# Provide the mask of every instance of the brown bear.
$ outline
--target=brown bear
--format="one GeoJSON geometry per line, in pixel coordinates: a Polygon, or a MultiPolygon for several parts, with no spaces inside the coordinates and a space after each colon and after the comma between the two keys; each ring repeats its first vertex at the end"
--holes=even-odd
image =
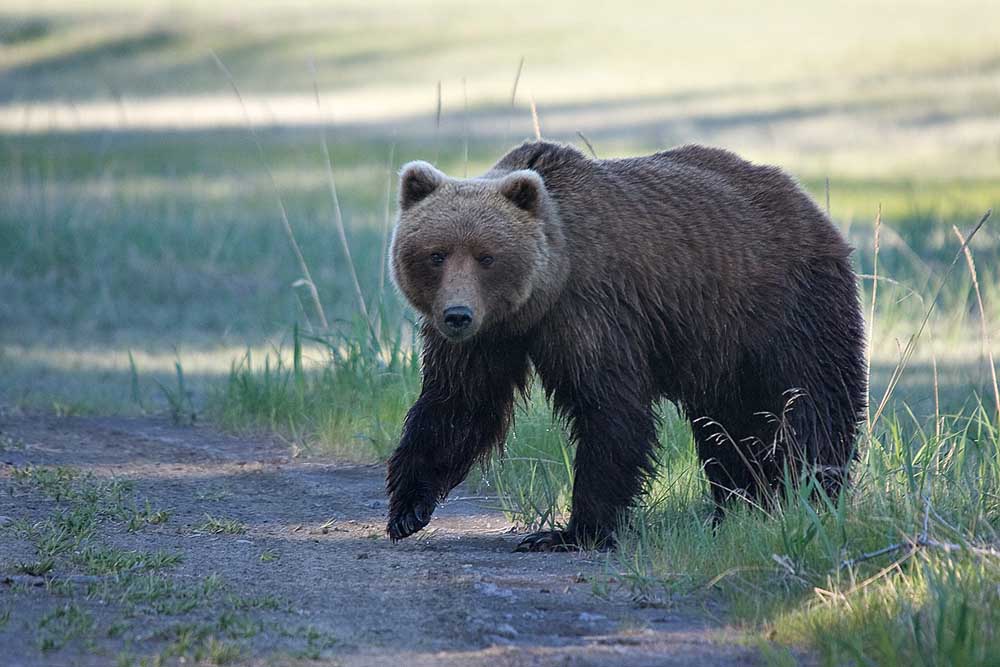
{"type": "Polygon", "coordinates": [[[812,475],[833,496],[847,479],[857,425],[866,405],[865,336],[850,248],[822,210],[780,169],[750,163],[724,150],[691,145],[639,158],[593,160],[570,146],[538,141],[516,147],[480,178],[452,179],[425,162],[410,162],[401,172],[399,215],[391,246],[391,267],[396,286],[422,317],[422,392],[406,417],[401,440],[388,465],[389,514],[387,532],[394,542],[425,527],[437,503],[465,478],[471,467],[505,442],[517,396],[527,393],[532,366],[576,448],[571,516],[564,530],[533,533],[520,542],[519,551],[613,545],[615,527],[654,471],[659,401],[674,402],[689,420],[717,508],[734,496],[759,502],[772,499],[787,474],[812,475]]]}

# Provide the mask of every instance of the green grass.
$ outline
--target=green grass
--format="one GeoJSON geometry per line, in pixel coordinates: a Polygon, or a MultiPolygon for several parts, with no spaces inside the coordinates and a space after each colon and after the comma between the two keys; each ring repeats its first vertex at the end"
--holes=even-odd
{"type": "Polygon", "coordinates": [[[249,352],[233,366],[227,382],[210,403],[210,411],[219,422],[233,429],[262,427],[290,434],[297,443],[309,451],[321,451],[349,458],[367,460],[387,457],[394,447],[399,424],[419,391],[419,362],[412,353],[412,343],[395,334],[380,347],[384,354],[376,354],[363,338],[337,337],[313,338],[328,361],[319,371],[307,372],[303,367],[303,341],[295,327],[290,360],[278,350],[255,362],[249,352]]]}
{"type": "Polygon", "coordinates": [[[792,493],[779,508],[769,512],[747,510],[731,513],[716,532],[709,526],[705,485],[688,446],[673,450],[673,460],[655,484],[647,504],[623,533],[623,545],[608,566],[615,580],[641,598],[662,601],[699,592],[717,591],[745,623],[782,642],[817,646],[827,664],[992,664],[1000,645],[987,620],[995,615],[995,589],[1000,573],[1000,557],[978,555],[971,546],[996,547],[1000,522],[1000,478],[998,422],[986,412],[947,417],[939,435],[922,433],[907,418],[888,418],[879,426],[855,467],[852,487],[840,504],[810,501],[808,487],[792,493]],[[845,567],[843,563],[894,544],[906,545],[892,552],[845,567]],[[922,538],[957,545],[953,552],[936,546],[909,547],[922,538]]]}
{"type": "Polygon", "coordinates": [[[93,575],[108,575],[168,568],[183,562],[182,554],[162,551],[144,552],[118,548],[105,544],[100,535],[113,526],[129,532],[141,531],[145,526],[161,524],[167,521],[168,513],[163,510],[153,511],[148,501],[141,505],[135,500],[133,483],[119,479],[102,479],[67,468],[27,467],[13,469],[13,478],[21,494],[40,493],[53,501],[55,506],[49,516],[36,522],[18,521],[10,524],[13,534],[32,543],[38,560],[17,564],[16,569],[25,574],[36,576],[60,575],[69,572],[82,572],[93,575]]]}
{"type": "MultiPolygon", "coordinates": [[[[54,606],[29,627],[40,653],[58,652],[73,646],[100,656],[100,638],[141,638],[144,651],[161,647],[157,654],[140,658],[122,652],[117,664],[149,664],[146,660],[192,660],[201,664],[225,665],[239,660],[244,655],[246,642],[264,630],[262,624],[244,615],[245,610],[277,610],[284,604],[273,595],[243,596],[228,590],[222,580],[214,574],[197,581],[175,579],[169,572],[185,561],[182,553],[162,550],[140,551],[109,545],[113,535],[124,535],[169,521],[166,511],[153,511],[149,502],[137,503],[131,482],[97,477],[68,468],[27,467],[14,469],[9,494],[23,497],[35,506],[48,501],[47,515],[37,521],[17,520],[6,527],[12,536],[26,541],[34,548],[37,560],[13,564],[15,573],[46,578],[45,590],[54,606]],[[186,620],[207,614],[215,619],[210,622],[186,620]]],[[[214,532],[241,533],[246,528],[238,522],[208,518],[214,532]]],[[[8,623],[14,611],[5,609],[0,622],[8,623]]]]}
{"type": "Polygon", "coordinates": [[[43,617],[39,623],[36,642],[42,651],[52,651],[63,647],[66,643],[75,639],[84,638],[91,634],[94,628],[94,621],[92,616],[77,604],[70,603],[58,608],[43,617]]]}
{"type": "Polygon", "coordinates": [[[243,523],[235,519],[219,518],[206,514],[202,523],[198,524],[195,528],[196,531],[213,534],[236,535],[245,534],[247,531],[247,526],[243,523]]]}

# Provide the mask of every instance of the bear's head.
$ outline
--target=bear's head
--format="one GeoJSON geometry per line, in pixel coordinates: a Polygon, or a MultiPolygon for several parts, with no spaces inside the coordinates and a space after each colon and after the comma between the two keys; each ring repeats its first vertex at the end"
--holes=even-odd
{"type": "Polygon", "coordinates": [[[539,173],[521,169],[494,177],[452,179],[424,161],[407,163],[401,171],[398,220],[394,231],[391,248],[392,279],[409,303],[451,342],[460,342],[501,325],[523,326],[537,308],[527,308],[558,282],[552,244],[561,240],[555,206],[539,173]]]}

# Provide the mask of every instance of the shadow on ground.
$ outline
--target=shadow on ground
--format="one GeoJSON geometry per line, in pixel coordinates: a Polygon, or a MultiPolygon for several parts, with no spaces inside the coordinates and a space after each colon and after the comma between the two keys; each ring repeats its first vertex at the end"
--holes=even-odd
{"type": "MultiPolygon", "coordinates": [[[[306,647],[310,656],[345,664],[479,665],[550,664],[611,665],[667,664],[744,665],[756,662],[756,650],[738,642],[738,633],[712,619],[721,613],[710,600],[668,602],[642,607],[608,579],[601,554],[513,554],[518,537],[488,498],[469,497],[460,489],[438,512],[426,532],[393,546],[384,535],[385,507],[382,467],[294,460],[282,446],[268,439],[222,435],[206,427],[180,428],[163,419],[9,416],[0,418],[2,453],[0,515],[32,522],[59,511],[59,503],[19,484],[12,472],[27,465],[64,466],[133,482],[136,498],[168,513],[169,521],[132,532],[110,522],[100,533],[101,542],[116,549],[181,553],[184,561],[161,575],[175,586],[192,586],[215,574],[225,595],[266,596],[277,604],[245,612],[252,631],[237,639],[244,657],[277,662],[303,655],[303,636],[312,637],[306,647]],[[229,534],[214,534],[205,528],[207,516],[243,527],[229,534]]],[[[88,590],[6,584],[10,619],[0,630],[8,665],[103,664],[123,651],[140,656],[167,650],[180,624],[212,624],[231,610],[221,601],[207,596],[196,608],[182,613],[140,613],[123,603],[100,604],[88,590]],[[57,609],[72,604],[83,606],[95,620],[94,628],[57,649],[42,651],[36,641],[38,626],[57,609]]],[[[34,555],[24,538],[0,541],[0,569],[5,577],[34,555]]]]}

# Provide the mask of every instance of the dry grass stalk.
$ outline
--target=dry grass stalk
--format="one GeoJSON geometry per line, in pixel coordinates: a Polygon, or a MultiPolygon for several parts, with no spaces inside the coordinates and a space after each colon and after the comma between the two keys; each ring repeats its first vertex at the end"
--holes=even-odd
{"type": "Polygon", "coordinates": [[[439,79],[436,85],[435,129],[434,134],[434,144],[435,150],[434,163],[437,164],[440,158],[440,131],[443,111],[442,92],[442,83],[439,79]]]}
{"type": "Polygon", "coordinates": [[[468,179],[469,163],[469,108],[467,90],[467,83],[464,77],[462,79],[463,105],[463,155],[464,177],[468,179]]]}
{"type": "Polygon", "coordinates": [[[512,125],[517,94],[519,83],[523,70],[525,62],[524,55],[520,59],[514,79],[511,92],[510,101],[510,106],[511,112],[507,116],[507,123],[503,141],[506,146],[509,142],[510,136],[512,133],[512,125]]]}
{"type": "Polygon", "coordinates": [[[935,412],[935,436],[937,441],[940,442],[942,429],[942,421],[940,409],[939,378],[935,350],[934,352],[933,333],[931,329],[931,355],[933,374],[933,393],[935,412]]]}
{"type": "Polygon", "coordinates": [[[994,402],[997,418],[1000,421],[1000,388],[998,382],[985,309],[973,256],[968,244],[957,226],[952,225],[953,232],[963,246],[966,261],[976,296],[980,316],[981,340],[988,362],[991,375],[994,402]]]}
{"type": "Polygon", "coordinates": [[[537,109],[533,96],[529,92],[529,101],[532,118],[535,137],[536,141],[541,141],[542,137],[537,109]]]}
{"type": "MultiPolygon", "coordinates": [[[[321,130],[320,134],[321,144],[334,211],[334,223],[344,253],[347,260],[349,272],[360,312],[372,337],[372,344],[377,352],[379,347],[378,342],[362,291],[350,250],[334,176],[332,161],[327,142],[325,125],[321,122],[320,126],[321,130]]],[[[323,114],[318,85],[314,76],[314,89],[317,108],[321,118],[323,114]]]]}
{"type": "Polygon", "coordinates": [[[384,202],[384,207],[382,237],[382,243],[380,251],[380,269],[378,285],[377,304],[375,311],[375,335],[377,340],[381,340],[381,330],[382,318],[380,314],[384,303],[385,281],[388,257],[387,258],[392,198],[394,175],[395,144],[391,144],[387,164],[387,177],[386,194],[384,202]]]}
{"type": "Polygon", "coordinates": [[[511,110],[514,108],[518,86],[525,62],[525,58],[522,56],[519,63],[513,83],[510,101],[511,110]]]}
{"type": "Polygon", "coordinates": [[[299,265],[303,278],[303,284],[307,286],[322,327],[324,331],[329,329],[328,321],[321,303],[316,285],[312,278],[310,271],[292,230],[283,200],[280,194],[275,177],[266,160],[264,151],[241,94],[233,76],[229,70],[213,50],[209,52],[219,68],[227,78],[240,104],[248,130],[255,145],[260,162],[268,176],[276,198],[282,224],[292,250],[299,265]]]}
{"type": "Polygon", "coordinates": [[[918,341],[928,323],[942,291],[957,263],[972,239],[989,219],[993,211],[989,208],[972,230],[953,259],[945,273],[941,279],[917,330],[909,339],[900,361],[894,369],[885,392],[874,415],[870,419],[870,425],[876,422],[885,410],[904,370],[916,347],[918,341]]]}
{"type": "MultiPolygon", "coordinates": [[[[866,370],[868,387],[871,387],[871,369],[874,345],[875,313],[878,284],[878,260],[880,248],[881,216],[881,205],[879,202],[874,227],[874,246],[871,302],[869,322],[869,341],[866,370]]],[[[871,418],[870,405],[865,409],[869,434],[871,434],[873,422],[871,418]]],[[[829,210],[829,199],[827,209],[829,210]]]]}
{"type": "Polygon", "coordinates": [[[577,131],[576,133],[579,137],[585,144],[595,159],[599,159],[596,151],[590,141],[581,131],[577,131]]]}

